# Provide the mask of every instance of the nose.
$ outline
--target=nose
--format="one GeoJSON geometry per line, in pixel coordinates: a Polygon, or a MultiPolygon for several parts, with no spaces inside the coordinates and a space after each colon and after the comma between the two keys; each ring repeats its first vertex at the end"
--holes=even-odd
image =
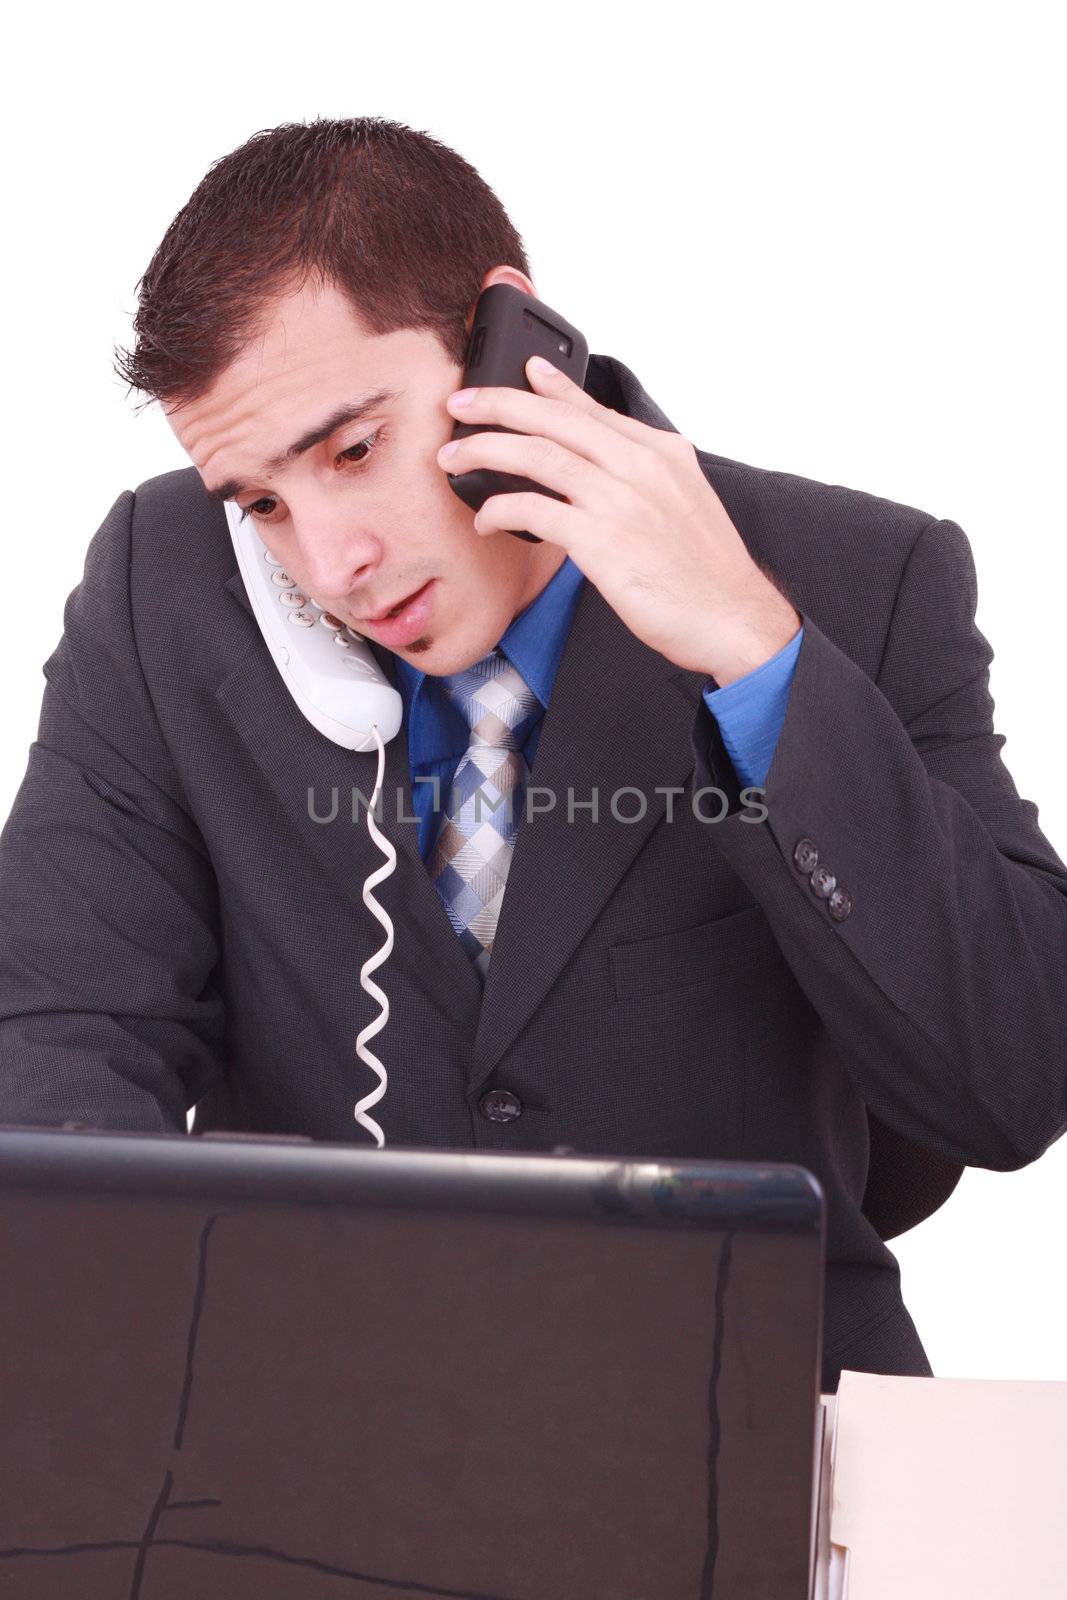
{"type": "Polygon", "coordinates": [[[344,600],[357,589],[370,587],[368,583],[381,558],[381,544],[376,535],[354,525],[350,508],[347,516],[324,513],[306,517],[298,524],[294,515],[293,529],[301,573],[313,598],[344,600]]]}

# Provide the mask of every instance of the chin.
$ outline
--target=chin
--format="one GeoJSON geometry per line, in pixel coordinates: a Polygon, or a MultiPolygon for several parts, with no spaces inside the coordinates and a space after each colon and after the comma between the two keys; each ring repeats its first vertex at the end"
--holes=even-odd
{"type": "MultiPolygon", "coordinates": [[[[478,639],[464,646],[454,645],[447,639],[427,633],[414,640],[397,653],[410,658],[413,664],[428,675],[438,677],[449,676],[465,671],[482,659],[492,650],[500,635],[496,635],[487,644],[478,639]],[[438,658],[428,663],[425,658],[433,653],[438,658]]],[[[501,634],[508,624],[504,621],[501,626],[501,634]]]]}

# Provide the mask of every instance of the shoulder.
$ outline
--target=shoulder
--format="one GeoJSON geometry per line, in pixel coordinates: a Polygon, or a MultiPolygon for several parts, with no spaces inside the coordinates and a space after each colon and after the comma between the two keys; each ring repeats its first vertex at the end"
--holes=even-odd
{"type": "Polygon", "coordinates": [[[884,551],[892,561],[907,553],[925,528],[939,519],[929,511],[860,489],[736,461],[697,448],[697,458],[706,476],[724,499],[728,497],[746,526],[738,531],[770,544],[801,545],[813,555],[828,557],[836,552],[847,553],[854,559],[876,557],[884,551]]]}
{"type": "MultiPolygon", "coordinates": [[[[887,632],[906,573],[911,572],[919,590],[926,588],[931,609],[939,602],[938,571],[972,570],[968,541],[958,525],[924,509],[863,490],[735,461],[697,449],[698,462],[756,561],[786,590],[799,609],[871,671],[880,660],[887,632]]],[[[925,597],[919,591],[914,600],[921,611],[925,597]]]]}
{"type": "Polygon", "coordinates": [[[179,575],[176,568],[198,580],[223,582],[236,568],[223,505],[207,496],[197,470],[191,467],[158,475],[142,482],[132,493],[130,514],[131,568],[145,575],[156,569],[166,569],[171,580],[179,575]]]}
{"type": "MultiPolygon", "coordinates": [[[[837,581],[841,567],[879,585],[898,579],[909,552],[925,527],[938,520],[928,511],[862,490],[739,461],[693,445],[698,463],[757,560],[816,586],[821,578],[837,581]]],[[[676,431],[675,426],[625,363],[612,355],[590,354],[585,387],[595,400],[653,426],[676,431]]]]}
{"type": "Polygon", "coordinates": [[[252,621],[231,588],[238,569],[223,504],[208,497],[195,467],[160,474],[139,484],[129,497],[129,598],[134,627],[141,643],[146,669],[173,670],[177,663],[198,661],[213,671],[218,659],[243,649],[252,621]]]}
{"type": "Polygon", "coordinates": [[[199,474],[193,466],[157,475],[140,483],[133,492],[133,526],[150,538],[154,532],[170,527],[177,521],[199,527],[224,526],[224,512],[220,503],[209,499],[199,474]]]}

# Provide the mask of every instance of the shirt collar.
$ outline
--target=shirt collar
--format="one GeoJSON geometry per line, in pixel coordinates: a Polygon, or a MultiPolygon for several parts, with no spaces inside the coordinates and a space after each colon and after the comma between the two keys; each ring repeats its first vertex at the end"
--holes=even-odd
{"type": "Polygon", "coordinates": [[[546,708],[577,604],[584,575],[568,556],[543,590],[512,622],[501,638],[499,646],[546,708]]]}

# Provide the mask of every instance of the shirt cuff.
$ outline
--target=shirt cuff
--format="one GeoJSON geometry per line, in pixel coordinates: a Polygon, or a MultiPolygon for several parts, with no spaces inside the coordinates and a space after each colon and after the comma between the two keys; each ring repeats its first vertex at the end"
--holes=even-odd
{"type": "Polygon", "coordinates": [[[705,704],[718,723],[727,752],[742,784],[761,788],[765,783],[785,716],[797,658],[802,644],[804,630],[802,625],[795,637],[774,656],[749,673],[722,688],[705,687],[702,692],[705,704]]]}

